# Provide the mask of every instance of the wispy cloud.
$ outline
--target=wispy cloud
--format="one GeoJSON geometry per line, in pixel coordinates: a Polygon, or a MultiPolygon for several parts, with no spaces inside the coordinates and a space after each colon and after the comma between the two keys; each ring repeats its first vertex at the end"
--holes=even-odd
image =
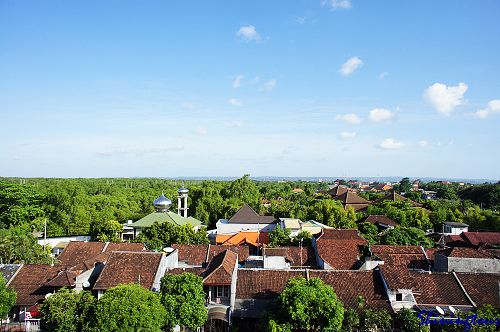
{"type": "Polygon", "coordinates": [[[126,147],[119,147],[111,149],[99,151],[96,154],[101,157],[110,157],[120,155],[129,155],[142,156],[152,154],[165,154],[177,151],[185,150],[183,146],[172,146],[170,147],[158,147],[148,148],[126,147]]]}
{"type": "Polygon", "coordinates": [[[444,84],[440,83],[436,83],[427,88],[424,93],[424,98],[440,113],[446,116],[449,116],[457,106],[465,104],[464,95],[468,89],[468,85],[464,83],[460,83],[456,86],[448,86],[444,84]]]}
{"type": "Polygon", "coordinates": [[[423,148],[428,146],[429,144],[430,143],[426,140],[421,140],[417,142],[418,145],[423,148]]]}
{"type": "Polygon", "coordinates": [[[379,74],[379,80],[383,80],[390,74],[387,72],[383,72],[379,74]]]}
{"type": "Polygon", "coordinates": [[[258,41],[262,40],[260,35],[257,31],[254,25],[246,25],[240,27],[236,34],[240,39],[247,42],[254,41],[258,41]]]}
{"type": "Polygon", "coordinates": [[[395,150],[403,148],[405,145],[403,142],[394,140],[393,138],[387,138],[383,140],[379,145],[380,148],[386,150],[395,150]]]}
{"type": "Polygon", "coordinates": [[[243,123],[242,121],[231,121],[229,122],[224,122],[224,126],[226,127],[235,128],[240,127],[244,124],[243,123]]]}
{"type": "Polygon", "coordinates": [[[196,130],[196,134],[202,136],[204,136],[208,134],[208,132],[207,128],[203,127],[197,127],[196,130]]]}
{"type": "Polygon", "coordinates": [[[352,74],[352,73],[363,65],[363,61],[358,57],[355,56],[350,58],[343,64],[339,70],[339,73],[344,76],[348,76],[352,74]]]}
{"type": "Polygon", "coordinates": [[[496,99],[498,100],[492,100],[488,103],[486,108],[478,110],[474,113],[474,115],[481,119],[485,119],[489,116],[493,114],[500,113],[500,99],[496,99]]]}
{"type": "Polygon", "coordinates": [[[241,85],[242,81],[244,77],[243,75],[239,75],[234,79],[233,84],[233,88],[239,88],[241,85]]]}
{"type": "Polygon", "coordinates": [[[347,113],[349,114],[337,115],[335,118],[335,119],[340,120],[353,124],[357,124],[361,123],[361,119],[354,113],[347,113]]]}
{"type": "Polygon", "coordinates": [[[354,139],[356,137],[356,133],[354,132],[341,132],[340,134],[340,138],[345,140],[354,139]]]}
{"type": "Polygon", "coordinates": [[[390,111],[386,109],[378,108],[374,108],[376,109],[372,109],[369,113],[369,119],[373,122],[380,122],[392,120],[395,116],[395,113],[390,111]]]}
{"type": "Polygon", "coordinates": [[[352,8],[352,1],[350,0],[323,0],[321,3],[322,6],[327,6],[331,8],[332,10],[343,9],[348,9],[352,8]]]}
{"type": "Polygon", "coordinates": [[[264,84],[264,89],[267,91],[271,91],[275,88],[277,84],[277,80],[276,79],[272,79],[268,81],[264,84]]]}
{"type": "Polygon", "coordinates": [[[229,100],[228,98],[228,103],[232,105],[232,106],[239,107],[243,106],[243,102],[240,100],[236,98],[230,98],[229,100]]]}

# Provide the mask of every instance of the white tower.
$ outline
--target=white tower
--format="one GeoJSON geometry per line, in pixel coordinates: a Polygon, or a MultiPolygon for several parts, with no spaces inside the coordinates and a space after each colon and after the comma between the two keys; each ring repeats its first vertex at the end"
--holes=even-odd
{"type": "Polygon", "coordinates": [[[188,192],[190,191],[182,186],[178,191],[178,214],[183,217],[187,218],[188,217],[187,212],[188,214],[188,192]]]}

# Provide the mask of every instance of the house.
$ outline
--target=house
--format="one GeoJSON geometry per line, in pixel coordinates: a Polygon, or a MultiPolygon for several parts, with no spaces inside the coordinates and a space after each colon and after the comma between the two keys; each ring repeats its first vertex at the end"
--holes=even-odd
{"type": "Polygon", "coordinates": [[[179,215],[183,212],[175,213],[169,210],[172,204],[171,200],[162,194],[162,195],[153,201],[153,203],[155,210],[154,212],[144,217],[133,223],[127,225],[127,227],[132,227],[134,230],[134,238],[141,233],[144,228],[149,228],[155,223],[163,223],[168,222],[178,226],[190,224],[196,231],[202,227],[202,222],[192,217],[186,217],[179,215]]]}
{"type": "Polygon", "coordinates": [[[454,222],[445,222],[443,225],[443,234],[450,235],[458,235],[464,232],[468,232],[468,227],[470,226],[464,223],[454,222]]]}
{"type": "Polygon", "coordinates": [[[250,255],[250,247],[247,245],[237,245],[233,246],[227,245],[222,246],[220,245],[200,245],[178,244],[173,244],[172,248],[178,252],[178,257],[179,267],[193,266],[194,267],[206,267],[213,258],[220,253],[229,250],[237,254],[238,258],[238,264],[243,266],[246,260],[250,255]]]}
{"type": "Polygon", "coordinates": [[[322,224],[313,220],[305,221],[301,221],[300,219],[292,218],[279,218],[279,226],[283,229],[290,229],[291,231],[290,235],[295,236],[301,231],[306,231],[313,235],[321,233],[323,228],[332,228],[322,224]]]}
{"type": "Polygon", "coordinates": [[[361,220],[361,222],[368,222],[373,224],[377,226],[379,230],[391,229],[397,226],[398,224],[393,220],[383,215],[369,215],[361,220]]]}
{"type": "Polygon", "coordinates": [[[347,207],[352,207],[356,212],[364,210],[372,203],[353,192],[349,191],[347,191],[340,195],[333,197],[334,200],[336,200],[340,201],[345,209],[349,208],[347,207]]]}
{"type": "Polygon", "coordinates": [[[500,232],[463,232],[458,235],[445,235],[443,239],[446,246],[451,247],[468,247],[493,246],[500,245],[500,232]]]}
{"type": "Polygon", "coordinates": [[[324,229],[322,234],[316,239],[313,238],[312,244],[316,252],[316,258],[318,266],[322,269],[349,270],[355,270],[360,268],[362,264],[361,259],[363,255],[364,249],[368,242],[359,235],[356,229],[324,229]]]}
{"type": "Polygon", "coordinates": [[[326,192],[333,197],[336,197],[341,195],[347,192],[348,192],[348,188],[345,186],[339,185],[337,185],[335,186],[326,192]]]}
{"type": "Polygon", "coordinates": [[[271,232],[275,228],[278,221],[272,216],[261,216],[254,211],[248,204],[244,204],[229,220],[225,219],[221,219],[216,223],[217,235],[227,234],[235,234],[241,232],[259,232],[266,233],[271,232]]]}
{"type": "Polygon", "coordinates": [[[270,269],[276,269],[309,268],[317,268],[316,256],[313,248],[309,247],[301,247],[287,246],[289,247],[264,248],[262,249],[263,263],[263,268],[270,269]]]}
{"type": "Polygon", "coordinates": [[[457,279],[464,290],[473,306],[476,308],[482,307],[489,304],[496,308],[500,308],[500,274],[468,273],[462,273],[458,272],[453,274],[457,279]]]}
{"type": "Polygon", "coordinates": [[[482,248],[456,247],[453,247],[437,251],[434,254],[434,270],[440,272],[449,272],[453,271],[458,272],[493,273],[500,273],[500,257],[492,252],[482,248]]]}
{"type": "Polygon", "coordinates": [[[409,202],[411,206],[419,208],[423,207],[422,206],[422,204],[413,201],[399,194],[394,190],[393,190],[385,196],[374,201],[373,200],[373,204],[377,204],[382,202],[385,201],[394,201],[392,202],[401,201],[405,201],[409,202]]]}
{"type": "Polygon", "coordinates": [[[230,246],[246,244],[251,246],[256,253],[261,246],[269,244],[269,232],[261,232],[245,231],[241,231],[235,234],[216,234],[216,244],[221,245],[232,245],[230,246]]]}

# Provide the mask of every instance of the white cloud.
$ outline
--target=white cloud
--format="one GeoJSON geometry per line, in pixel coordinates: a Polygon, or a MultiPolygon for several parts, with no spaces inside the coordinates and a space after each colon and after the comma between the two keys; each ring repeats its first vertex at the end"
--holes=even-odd
{"type": "Polygon", "coordinates": [[[383,72],[379,74],[379,78],[380,80],[384,80],[389,74],[388,72],[383,72]]]}
{"type": "Polygon", "coordinates": [[[268,81],[264,84],[264,88],[266,91],[270,91],[273,90],[276,86],[277,85],[277,81],[276,79],[272,79],[268,81]]]}
{"type": "Polygon", "coordinates": [[[425,90],[424,95],[425,99],[440,113],[446,116],[450,115],[454,108],[461,105],[465,104],[464,95],[468,88],[467,84],[461,82],[456,86],[447,86],[441,83],[436,83],[429,87],[425,90]]]}
{"type": "Polygon", "coordinates": [[[376,108],[369,112],[369,119],[373,122],[378,122],[387,121],[393,119],[395,115],[396,114],[386,109],[376,108]]]}
{"type": "Polygon", "coordinates": [[[239,107],[243,106],[243,102],[241,100],[234,98],[230,98],[229,100],[228,98],[228,103],[232,105],[232,106],[239,107]]]}
{"type": "Polygon", "coordinates": [[[347,76],[351,74],[357,69],[363,65],[363,61],[358,57],[355,56],[350,58],[343,64],[339,70],[339,73],[344,76],[347,76]]]}
{"type": "Polygon", "coordinates": [[[320,3],[324,6],[326,5],[329,6],[332,10],[343,9],[348,9],[352,8],[352,4],[351,0],[324,0],[320,3]]]}
{"type": "Polygon", "coordinates": [[[474,113],[474,115],[481,119],[485,119],[490,115],[497,113],[500,113],[500,99],[496,99],[498,100],[492,100],[488,103],[486,108],[482,109],[479,110],[474,113]]]}
{"type": "Polygon", "coordinates": [[[352,139],[356,137],[356,133],[354,132],[341,132],[340,135],[341,138],[345,140],[352,139]]]}
{"type": "Polygon", "coordinates": [[[204,136],[208,134],[208,130],[206,128],[202,127],[198,127],[197,129],[196,127],[196,134],[201,135],[199,136],[204,136]]]}
{"type": "Polygon", "coordinates": [[[403,148],[405,145],[403,142],[397,141],[392,138],[385,138],[379,145],[379,146],[381,149],[390,150],[395,150],[403,148]]]}
{"type": "Polygon", "coordinates": [[[242,121],[232,121],[230,122],[224,122],[224,126],[226,127],[235,128],[240,127],[244,124],[243,123],[242,121]]]}
{"type": "Polygon", "coordinates": [[[233,84],[233,88],[239,88],[241,85],[241,83],[244,77],[243,75],[239,75],[234,79],[233,84]]]}
{"type": "Polygon", "coordinates": [[[353,124],[358,124],[362,121],[361,120],[356,114],[352,113],[347,113],[349,114],[337,115],[335,118],[335,119],[340,120],[353,124]]]}
{"type": "Polygon", "coordinates": [[[430,143],[426,140],[420,140],[419,142],[418,140],[418,145],[421,147],[427,147],[429,144],[430,143]]]}
{"type": "Polygon", "coordinates": [[[96,154],[100,157],[108,157],[120,155],[130,155],[141,156],[153,154],[167,154],[173,152],[180,151],[184,150],[184,146],[157,147],[148,148],[138,147],[132,147],[129,146],[125,147],[118,147],[111,149],[98,151],[96,154]]]}
{"type": "Polygon", "coordinates": [[[195,106],[192,102],[186,101],[181,103],[181,107],[188,110],[192,110],[196,107],[195,106]]]}
{"type": "Polygon", "coordinates": [[[248,42],[253,41],[257,41],[261,40],[261,36],[260,35],[257,31],[254,25],[247,25],[245,26],[241,26],[237,33],[236,34],[240,39],[248,42]]]}
{"type": "Polygon", "coordinates": [[[297,16],[295,18],[295,22],[301,25],[305,23],[306,19],[305,17],[297,16]]]}

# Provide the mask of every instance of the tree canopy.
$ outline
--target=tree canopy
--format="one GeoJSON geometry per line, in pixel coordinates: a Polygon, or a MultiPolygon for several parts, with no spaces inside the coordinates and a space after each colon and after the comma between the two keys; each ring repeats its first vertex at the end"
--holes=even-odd
{"type": "Polygon", "coordinates": [[[6,317],[14,305],[16,301],[17,296],[15,291],[6,287],[6,282],[2,275],[0,273],[0,321],[6,317]]]}

